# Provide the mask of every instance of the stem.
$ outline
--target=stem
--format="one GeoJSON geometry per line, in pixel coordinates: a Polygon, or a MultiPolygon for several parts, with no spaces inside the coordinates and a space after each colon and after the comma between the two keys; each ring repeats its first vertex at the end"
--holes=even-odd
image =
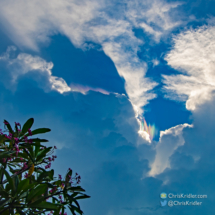
{"type": "Polygon", "coordinates": [[[56,195],[63,194],[63,191],[59,191],[59,192],[53,194],[46,197],[47,198],[48,198],[52,197],[56,195]]]}

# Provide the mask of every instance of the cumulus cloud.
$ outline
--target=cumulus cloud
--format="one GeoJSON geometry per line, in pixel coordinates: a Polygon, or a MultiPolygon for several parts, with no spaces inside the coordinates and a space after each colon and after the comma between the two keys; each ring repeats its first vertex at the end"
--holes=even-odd
{"type": "MultiPolygon", "coordinates": [[[[214,108],[215,102],[215,98],[211,98],[213,99],[200,105],[193,113],[193,127],[187,127],[182,130],[184,143],[174,150],[173,154],[169,158],[169,168],[168,168],[160,174],[155,176],[164,182],[163,189],[168,192],[175,193],[195,193],[202,194],[204,193],[208,195],[208,199],[201,199],[204,205],[201,209],[190,209],[186,214],[198,214],[205,213],[205,210],[209,214],[215,209],[210,207],[210,205],[214,200],[213,192],[214,188],[214,180],[215,176],[214,172],[214,162],[215,164],[214,154],[215,146],[214,141],[215,135],[214,131],[215,121],[215,114],[214,108]]],[[[180,211],[180,208],[177,208],[177,212],[180,214],[183,210],[180,211]]],[[[175,213],[176,212],[171,211],[170,214],[175,213]]]]}
{"type": "MultiPolygon", "coordinates": [[[[194,112],[194,126],[183,124],[163,131],[160,140],[156,149],[156,154],[151,145],[143,144],[139,146],[138,151],[132,146],[126,143],[125,139],[114,131],[110,133],[101,141],[105,149],[102,155],[93,146],[92,151],[86,149],[83,153],[89,153],[91,157],[88,161],[92,162],[93,159],[95,165],[94,169],[89,170],[92,167],[87,166],[89,172],[85,173],[85,166],[83,163],[83,178],[85,178],[84,185],[88,193],[93,193],[92,197],[101,203],[98,214],[102,212],[107,215],[109,210],[116,214],[154,214],[184,214],[184,208],[177,208],[175,209],[167,207],[165,212],[161,207],[160,209],[158,195],[164,191],[168,193],[179,193],[208,194],[208,199],[202,199],[203,207],[196,209],[195,208],[187,209],[187,214],[202,214],[205,210],[209,214],[215,209],[208,206],[214,201],[213,193],[214,185],[214,146],[214,125],[215,119],[214,108],[214,100],[213,103],[209,102],[194,112]],[[154,161],[154,156],[160,166],[157,170],[158,174],[148,177],[145,175],[140,181],[141,171],[147,173],[150,169],[147,165],[149,160],[154,161]],[[106,194],[104,199],[100,201],[101,191],[106,194]],[[136,159],[139,152],[142,159],[136,159]],[[95,153],[99,153],[94,161],[95,153]],[[121,210],[126,207],[131,210],[121,210]],[[105,157],[107,160],[101,160],[105,157]]],[[[82,205],[84,205],[87,211],[93,212],[97,201],[87,202],[82,205]]],[[[67,153],[68,159],[73,159],[78,167],[81,166],[75,156],[70,156],[69,150],[64,149],[67,153]]],[[[65,157],[64,153],[60,152],[58,156],[65,157]]],[[[124,105],[121,105],[121,111],[124,112],[124,105]]],[[[90,141],[86,146],[91,147],[90,141]]],[[[124,126],[128,121],[123,121],[124,126]]],[[[102,120],[101,115],[98,120],[102,120]]],[[[117,117],[120,114],[116,113],[117,117]]],[[[86,142],[89,141],[87,137],[86,142]]]]}
{"type": "Polygon", "coordinates": [[[54,90],[62,94],[66,92],[74,91],[77,92],[84,94],[91,90],[92,91],[99,92],[107,95],[111,93],[101,88],[95,88],[81,85],[77,84],[70,84],[70,86],[68,86],[66,82],[63,78],[54,76],[53,77],[51,69],[52,70],[54,65],[52,62],[48,62],[38,56],[33,56],[29,54],[23,53],[19,53],[16,57],[15,55],[16,47],[12,46],[11,46],[7,48],[7,51],[0,56],[0,61],[5,61],[9,68],[12,80],[12,85],[16,84],[18,77],[26,74],[33,71],[36,71],[41,74],[46,76],[48,83],[50,89],[48,90],[46,85],[45,89],[45,91],[54,90]]]}
{"type": "Polygon", "coordinates": [[[11,58],[11,52],[16,51],[16,47],[12,46],[8,47],[7,51],[1,57],[0,55],[0,60],[6,61],[6,62],[11,69],[12,83],[15,84],[19,76],[23,75],[32,71],[37,71],[47,76],[52,90],[55,90],[62,94],[62,93],[66,92],[71,91],[71,89],[67,84],[64,79],[54,76],[52,76],[52,72],[51,71],[53,67],[54,66],[52,62],[46,62],[45,60],[38,56],[33,56],[29,54],[23,53],[18,54],[18,56],[14,58],[11,58]]]}
{"type": "Polygon", "coordinates": [[[54,66],[53,62],[48,62],[40,57],[38,56],[33,56],[29,54],[25,53],[20,53],[16,56],[15,52],[17,51],[17,48],[13,46],[9,46],[6,51],[6,52],[1,55],[0,57],[0,61],[5,61],[10,70],[12,81],[12,85],[16,84],[18,77],[26,74],[33,71],[36,71],[41,74],[46,76],[48,83],[50,89],[47,88],[47,85],[44,89],[45,91],[54,90],[62,94],[66,92],[79,92],[83,94],[85,94],[90,91],[100,92],[100,93],[108,95],[112,93],[100,88],[95,88],[78,84],[73,83],[68,86],[66,82],[63,78],[54,76],[52,74],[52,70],[54,66]]]}
{"type": "MultiPolygon", "coordinates": [[[[82,177],[81,185],[91,197],[89,200],[81,202],[83,211],[93,214],[108,214],[109,210],[115,214],[124,215],[159,214],[184,214],[184,207],[172,208],[166,207],[166,211],[162,209],[159,204],[159,194],[164,191],[168,193],[179,193],[208,194],[208,199],[203,200],[203,207],[194,207],[186,209],[187,214],[207,214],[211,214],[214,210],[213,201],[214,203],[213,190],[215,189],[214,180],[215,176],[214,172],[214,151],[215,147],[214,140],[215,136],[214,129],[215,116],[214,111],[214,102],[208,104],[194,112],[194,128],[187,127],[182,129],[183,134],[184,144],[177,147],[169,158],[170,168],[154,177],[145,177],[140,181],[143,171],[145,176],[150,169],[148,163],[154,161],[155,151],[151,145],[142,144],[137,148],[132,144],[136,142],[137,136],[134,130],[139,128],[136,121],[136,126],[129,124],[130,120],[135,123],[134,116],[131,105],[126,98],[119,95],[120,99],[113,95],[107,96],[97,93],[92,92],[85,96],[81,94],[69,94],[62,96],[58,94],[54,97],[49,94],[45,94],[36,88],[32,88],[26,91],[26,97],[19,92],[12,93],[8,91],[4,92],[5,97],[1,97],[1,115],[13,122],[16,116],[19,122],[24,122],[27,116],[35,115],[35,128],[39,127],[41,124],[45,127],[50,127],[53,132],[47,133],[46,138],[50,140],[50,145],[56,144],[58,148],[64,147],[56,151],[58,158],[57,162],[53,163],[55,171],[62,175],[70,167],[82,177]],[[125,136],[132,134],[136,136],[130,139],[125,136]],[[192,157],[199,157],[199,160],[192,160],[192,157]],[[164,186],[163,181],[169,181],[164,186]],[[97,212],[94,208],[99,205],[97,212]],[[105,195],[101,199],[101,193],[105,195]],[[12,104],[7,102],[12,100],[12,104]],[[31,97],[32,93],[36,96],[31,97]],[[65,164],[65,160],[69,161],[65,164]],[[29,98],[27,103],[26,98],[29,98]]],[[[178,139],[170,137],[180,135],[180,128],[164,132],[162,138],[169,136],[172,141],[172,145],[177,144],[178,139]]],[[[1,92],[5,89],[0,85],[1,92]]]]}
{"type": "Polygon", "coordinates": [[[60,33],[67,36],[75,46],[84,48],[85,41],[92,41],[101,45],[104,51],[113,61],[118,71],[119,75],[125,79],[127,93],[133,105],[137,105],[139,113],[142,113],[142,106],[146,105],[149,100],[156,97],[151,91],[157,84],[144,76],[147,70],[147,65],[138,58],[137,54],[139,45],[143,45],[143,41],[141,41],[134,36],[133,28],[143,28],[152,35],[158,41],[161,36],[170,29],[179,24],[178,21],[171,20],[170,11],[180,5],[179,3],[168,3],[156,0],[143,3],[140,1],[126,1],[121,4],[116,4],[116,2],[110,2],[93,0],[89,1],[68,1],[64,0],[60,2],[56,0],[50,1],[47,0],[39,1],[34,0],[30,2],[26,1],[4,0],[0,2],[0,20],[5,30],[14,42],[21,47],[29,48],[35,50],[39,50],[39,43],[49,41],[49,37],[54,34],[60,33]]]}
{"type": "Polygon", "coordinates": [[[165,58],[169,65],[175,69],[181,72],[183,74],[167,76],[163,74],[165,86],[164,87],[168,94],[167,96],[174,99],[186,101],[186,108],[189,110],[195,110],[197,106],[211,100],[214,94],[215,86],[215,72],[214,74],[215,62],[214,60],[215,56],[215,26],[209,25],[194,29],[188,30],[177,35],[173,38],[174,44],[173,49],[169,52],[165,58]]]}
{"type": "MultiPolygon", "coordinates": [[[[2,112],[12,119],[12,114],[18,116],[35,113],[37,111],[39,119],[49,127],[54,126],[50,139],[60,145],[63,139],[67,148],[71,146],[70,150],[64,148],[58,151],[60,165],[56,167],[58,171],[66,170],[65,159],[74,165],[71,167],[77,169],[83,178],[83,186],[92,197],[82,204],[88,204],[83,211],[93,214],[117,214],[121,215],[160,214],[211,214],[214,209],[213,203],[214,177],[214,121],[214,103],[210,103],[199,112],[194,111],[194,128],[187,124],[180,125],[161,132],[161,138],[156,148],[156,156],[151,145],[140,144],[138,150],[132,145],[138,138],[134,131],[139,128],[133,117],[133,112],[127,99],[119,99],[115,96],[105,96],[97,93],[95,98],[90,92],[83,100],[83,95],[79,94],[74,96],[70,94],[66,97],[58,95],[57,99],[47,94],[41,106],[42,93],[36,89],[30,89],[30,92],[26,90],[29,99],[27,103],[20,93],[12,95],[8,92],[5,100],[1,108],[2,112]],[[165,190],[177,193],[184,191],[188,193],[206,194],[211,195],[201,208],[197,207],[189,207],[184,212],[184,207],[173,208],[167,207],[164,211],[159,205],[158,195],[165,190]],[[152,162],[152,174],[157,177],[146,177],[141,181],[142,172],[149,172],[148,160],[152,162]],[[182,169],[187,166],[190,161],[191,165],[186,170],[182,169]],[[162,182],[168,180],[169,182],[165,187],[162,182]],[[140,150],[141,160],[137,155],[140,150]],[[37,96],[31,97],[35,91],[37,96]],[[14,102],[8,105],[8,101],[14,102]],[[102,146],[101,143],[109,143],[102,146]],[[121,210],[126,206],[127,210],[121,210]],[[100,193],[104,194],[102,199],[100,193]],[[183,163],[178,164],[184,159],[183,163]],[[65,119],[66,123],[62,123],[65,119]]],[[[152,89],[153,82],[143,77],[147,68],[137,57],[138,46],[142,43],[136,40],[127,22],[116,22],[116,26],[126,26],[123,35],[115,29],[113,38],[111,32],[114,28],[114,22],[107,22],[107,38],[104,32],[99,32],[96,41],[100,41],[107,55],[112,58],[121,76],[125,78],[130,97],[134,98],[132,102],[139,106],[147,102],[146,97],[141,97],[143,93],[153,99],[153,94],[147,91],[152,89]],[[132,95],[139,95],[141,101],[136,100],[132,95]],[[136,86],[145,80],[145,85],[136,86]],[[133,78],[133,67],[135,69],[133,78]],[[147,87],[148,82],[152,84],[147,87]],[[140,83],[136,78],[141,79],[140,83]],[[134,85],[134,92],[131,91],[134,85]],[[114,47],[115,43],[119,46],[114,47]]],[[[62,2],[56,2],[58,9],[55,8],[55,0],[50,3],[44,0],[41,7],[45,8],[49,4],[50,10],[40,9],[39,1],[31,1],[33,9],[29,12],[29,5],[28,1],[23,1],[23,13],[17,15],[12,3],[17,6],[17,1],[1,1],[1,5],[11,4],[8,10],[11,16],[24,19],[23,30],[18,33],[27,39],[22,41],[27,47],[37,49],[37,41],[47,41],[49,35],[54,34],[57,27],[45,32],[38,28],[38,36],[34,30],[34,22],[30,22],[25,16],[28,10],[29,16],[42,13],[52,16],[51,9],[55,9],[55,13],[61,16],[62,2]],[[29,35],[24,33],[25,25],[29,30],[29,35]]],[[[12,63],[7,65],[14,67],[25,64],[26,72],[14,70],[22,75],[28,73],[29,68],[54,78],[51,83],[54,89],[64,84],[63,79],[52,76],[50,72],[54,65],[34,56],[22,53],[19,60],[17,56],[13,58],[6,53],[0,58],[12,63]],[[55,80],[56,85],[52,84],[55,80]]],[[[187,81],[196,90],[202,87],[199,77],[192,76],[188,81],[189,75],[181,75],[184,87],[187,81]]],[[[82,37],[77,36],[81,32],[77,24],[74,33],[68,24],[61,27],[70,34],[77,34],[72,40],[75,45],[83,42],[82,37]]],[[[185,100],[189,96],[185,93],[191,91],[187,84],[184,93],[175,94],[185,100]]],[[[64,16],[66,21],[70,20],[67,15],[67,11],[74,10],[68,7],[70,3],[65,1],[67,5],[64,16]]],[[[82,86],[69,86],[85,93],[87,89],[82,86]]],[[[99,26],[92,28],[95,32],[103,27],[99,26]]],[[[85,19],[81,19],[82,13],[78,18],[85,23],[85,19]]],[[[76,11],[70,15],[75,17],[76,11]]],[[[176,82],[172,81],[176,86],[180,81],[176,82]]],[[[86,14],[91,9],[86,8],[86,14]]],[[[152,24],[151,28],[153,33],[154,28],[152,24]]],[[[46,25],[40,25],[45,29],[46,25]]],[[[59,18],[56,22],[61,22],[59,18]]],[[[17,7],[18,11],[22,9],[17,7]]],[[[170,77],[174,79],[175,75],[170,77]]]]}
{"type": "Polygon", "coordinates": [[[154,176],[163,172],[166,168],[170,167],[169,159],[174,152],[177,148],[185,143],[183,136],[183,129],[187,127],[191,127],[193,126],[186,123],[184,124],[178,125],[169,129],[160,132],[160,137],[159,141],[155,147],[156,153],[155,159],[151,166],[151,170],[149,173],[149,175],[154,176]]]}

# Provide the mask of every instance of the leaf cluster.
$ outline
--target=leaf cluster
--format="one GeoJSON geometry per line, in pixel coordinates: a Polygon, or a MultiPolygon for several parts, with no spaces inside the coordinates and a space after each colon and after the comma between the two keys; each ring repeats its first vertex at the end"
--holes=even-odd
{"type": "Polygon", "coordinates": [[[47,147],[41,143],[49,142],[46,139],[32,138],[32,136],[48,132],[51,130],[47,128],[41,128],[30,131],[34,121],[33,117],[26,121],[22,128],[19,123],[15,123],[15,127],[13,130],[9,123],[4,119],[5,128],[4,133],[0,131],[0,214],[3,215],[13,214],[20,215],[46,214],[49,212],[54,215],[63,214],[67,206],[74,215],[79,214],[83,214],[83,213],[77,200],[91,197],[84,193],[85,191],[82,187],[78,185],[80,182],[80,177],[77,173],[73,176],[73,172],[70,168],[63,179],[59,174],[59,177],[54,177],[54,169],[48,170],[51,166],[51,162],[57,157],[53,155],[51,159],[50,155],[54,153],[54,147],[47,147]]]}

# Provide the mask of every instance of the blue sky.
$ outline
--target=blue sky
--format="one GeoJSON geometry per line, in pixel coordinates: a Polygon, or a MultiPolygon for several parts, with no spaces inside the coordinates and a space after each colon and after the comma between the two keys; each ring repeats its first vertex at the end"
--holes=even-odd
{"type": "Polygon", "coordinates": [[[113,215],[212,214],[214,210],[215,166],[214,151],[215,93],[215,14],[214,9],[215,1],[187,1],[149,0],[144,1],[114,0],[64,0],[60,1],[36,0],[1,0],[0,5],[0,114],[1,127],[5,118],[12,123],[16,121],[23,124],[30,116],[35,119],[35,127],[47,127],[51,129],[51,133],[43,136],[51,140],[48,144],[57,146],[57,159],[53,164],[56,173],[64,174],[69,167],[80,174],[82,178],[81,185],[92,198],[80,201],[84,213],[88,215],[113,215]],[[160,192],[173,193],[207,194],[208,199],[194,199],[202,202],[202,206],[190,206],[160,207],[160,192]],[[153,134],[141,129],[141,119],[156,128],[153,134]]]}

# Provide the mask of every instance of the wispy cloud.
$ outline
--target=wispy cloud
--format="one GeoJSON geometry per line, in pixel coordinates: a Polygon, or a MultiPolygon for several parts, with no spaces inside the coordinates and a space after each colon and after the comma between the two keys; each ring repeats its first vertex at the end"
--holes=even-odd
{"type": "Polygon", "coordinates": [[[39,50],[38,43],[45,42],[49,42],[49,36],[53,35],[60,32],[64,35],[68,36],[72,40],[74,44],[80,44],[83,42],[84,30],[86,26],[86,23],[93,19],[98,13],[98,9],[103,5],[101,0],[99,5],[98,2],[92,0],[90,1],[77,1],[79,0],[70,1],[64,0],[60,1],[56,0],[50,1],[47,0],[41,1],[34,0],[30,2],[25,0],[23,1],[15,1],[11,0],[7,1],[4,0],[0,2],[0,8],[1,13],[0,17],[0,21],[4,29],[8,34],[11,39],[20,47],[24,47],[29,48],[35,50],[39,50]]]}
{"type": "Polygon", "coordinates": [[[172,75],[170,76],[164,75],[165,90],[167,91],[167,96],[173,99],[186,101],[186,108],[190,110],[195,110],[197,106],[203,104],[203,103],[212,99],[215,88],[215,75],[214,71],[215,63],[214,59],[215,57],[215,27],[211,25],[207,25],[209,26],[204,26],[197,29],[191,29],[181,33],[173,38],[174,44],[173,48],[168,54],[165,58],[169,65],[175,69],[180,71],[183,74],[177,75],[172,75]]]}
{"type": "Polygon", "coordinates": [[[26,47],[35,50],[39,50],[38,44],[42,42],[48,42],[51,35],[59,33],[67,36],[75,46],[84,48],[85,41],[92,41],[101,45],[103,50],[113,61],[118,71],[119,75],[125,79],[127,93],[133,105],[137,107],[139,114],[143,112],[142,107],[147,104],[148,100],[155,98],[157,96],[151,91],[157,84],[145,76],[147,69],[147,65],[139,59],[137,54],[139,46],[144,42],[136,38],[132,28],[142,28],[153,36],[154,39],[158,41],[161,36],[170,29],[179,24],[178,21],[172,20],[169,12],[181,4],[177,3],[167,3],[158,0],[142,2],[143,1],[126,1],[118,5],[114,2],[109,2],[93,0],[89,1],[68,1],[64,0],[60,1],[55,0],[51,1],[46,0],[40,1],[33,0],[30,2],[24,0],[21,2],[10,0],[7,1],[3,0],[0,4],[0,19],[5,29],[15,43],[21,47],[26,47]]]}
{"type": "Polygon", "coordinates": [[[82,92],[80,93],[85,94],[90,91],[99,92],[103,94],[109,95],[111,92],[109,92],[103,89],[99,88],[95,88],[87,86],[85,86],[78,84],[70,84],[70,87],[72,91],[82,92]]]}
{"type": "Polygon", "coordinates": [[[175,2],[167,3],[166,1],[160,0],[152,0],[140,1],[136,0],[134,1],[129,1],[128,4],[129,9],[126,13],[127,16],[129,20],[131,20],[135,27],[140,28],[141,28],[146,32],[152,35],[157,42],[159,41],[162,36],[175,27],[183,23],[179,20],[174,20],[174,16],[173,18],[170,14],[170,10],[174,9],[183,4],[183,3],[179,2],[175,2]]]}

